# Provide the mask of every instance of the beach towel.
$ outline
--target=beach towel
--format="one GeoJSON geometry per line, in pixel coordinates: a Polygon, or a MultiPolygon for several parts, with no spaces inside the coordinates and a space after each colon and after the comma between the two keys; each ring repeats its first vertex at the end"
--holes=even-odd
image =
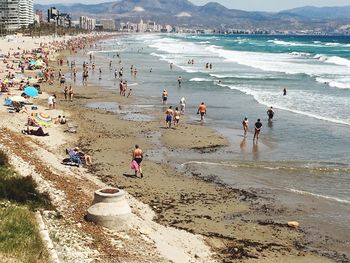
{"type": "Polygon", "coordinates": [[[131,165],[131,169],[135,170],[137,173],[139,171],[139,167],[138,163],[134,160],[132,160],[131,165]]]}

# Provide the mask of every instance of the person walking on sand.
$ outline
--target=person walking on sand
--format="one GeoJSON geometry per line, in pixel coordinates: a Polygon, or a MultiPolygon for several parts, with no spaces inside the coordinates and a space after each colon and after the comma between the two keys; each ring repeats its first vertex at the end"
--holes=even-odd
{"type": "Polygon", "coordinates": [[[137,174],[139,171],[141,178],[143,178],[143,174],[142,170],[141,163],[143,159],[143,152],[136,143],[135,148],[132,153],[132,166],[135,171],[135,175],[137,178],[137,174]],[[135,164],[136,162],[136,166],[135,164]]]}
{"type": "Polygon", "coordinates": [[[262,127],[262,123],[261,123],[260,119],[257,119],[257,122],[255,124],[255,130],[253,140],[254,143],[256,137],[256,141],[258,141],[260,132],[262,127]]]}
{"type": "Polygon", "coordinates": [[[180,111],[183,116],[185,113],[185,111],[186,101],[184,97],[183,96],[180,100],[180,111]]]}
{"type": "Polygon", "coordinates": [[[70,84],[68,92],[70,102],[71,101],[72,102],[73,101],[73,97],[74,91],[73,93],[73,88],[70,84]]]}
{"type": "Polygon", "coordinates": [[[202,121],[204,121],[204,115],[206,115],[207,109],[206,111],[206,106],[204,102],[202,102],[199,107],[197,113],[198,114],[200,114],[201,120],[202,121]]]}
{"type": "Polygon", "coordinates": [[[247,117],[246,116],[242,122],[244,133],[244,137],[246,137],[249,126],[249,122],[247,117]]]}
{"type": "Polygon", "coordinates": [[[172,106],[168,106],[170,107],[166,110],[165,115],[166,113],[166,128],[171,128],[172,120],[174,113],[172,109],[172,106]]]}
{"type": "Polygon", "coordinates": [[[174,125],[176,128],[179,124],[181,112],[179,111],[178,107],[176,107],[174,113],[174,125]]]}
{"type": "Polygon", "coordinates": [[[165,88],[162,93],[162,101],[164,106],[167,102],[168,96],[168,94],[165,88]]]}
{"type": "Polygon", "coordinates": [[[64,91],[64,97],[66,101],[68,97],[68,86],[65,86],[64,91]]]}
{"type": "Polygon", "coordinates": [[[272,121],[274,114],[274,113],[272,105],[267,111],[268,119],[268,121],[272,121]]]}

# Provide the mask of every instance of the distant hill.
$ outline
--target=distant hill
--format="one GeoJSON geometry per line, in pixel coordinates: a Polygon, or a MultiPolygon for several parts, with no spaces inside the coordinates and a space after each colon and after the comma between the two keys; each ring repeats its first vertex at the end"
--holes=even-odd
{"type": "Polygon", "coordinates": [[[261,29],[292,30],[296,29],[301,30],[318,28],[332,30],[347,23],[350,24],[350,6],[346,7],[329,7],[323,8],[309,7],[297,8],[276,13],[264,12],[251,12],[227,8],[220,4],[212,2],[202,6],[197,6],[187,0],[116,0],[118,1],[95,4],[59,4],[43,5],[35,4],[35,9],[44,10],[46,11],[49,7],[54,6],[64,13],[71,13],[74,19],[78,19],[79,16],[84,15],[92,16],[98,18],[109,18],[127,20],[135,22],[141,19],[146,20],[152,20],[158,23],[162,23],[182,25],[194,25],[220,28],[253,29],[259,28],[261,29]]]}
{"type": "Polygon", "coordinates": [[[314,19],[324,20],[328,19],[330,20],[341,19],[345,19],[349,20],[350,18],[350,4],[349,6],[337,7],[318,7],[308,6],[287,10],[280,12],[280,13],[297,15],[305,18],[314,19]]]}

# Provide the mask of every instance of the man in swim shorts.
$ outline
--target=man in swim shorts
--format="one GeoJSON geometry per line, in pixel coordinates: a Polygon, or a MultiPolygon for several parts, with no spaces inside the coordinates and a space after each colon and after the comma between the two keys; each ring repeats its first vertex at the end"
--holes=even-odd
{"type": "Polygon", "coordinates": [[[143,178],[143,174],[141,166],[141,163],[143,159],[143,152],[139,147],[138,145],[135,145],[135,148],[132,153],[132,160],[136,162],[138,164],[139,168],[139,170],[135,170],[135,175],[137,178],[137,172],[139,171],[141,177],[142,178],[143,178]]]}
{"type": "Polygon", "coordinates": [[[170,107],[167,109],[165,113],[166,115],[166,126],[167,128],[171,128],[172,118],[174,114],[172,108],[172,106],[168,106],[170,107]]]}
{"type": "Polygon", "coordinates": [[[254,141],[256,137],[257,142],[258,141],[260,132],[262,127],[262,122],[261,124],[260,119],[257,119],[257,122],[255,124],[255,130],[253,140],[254,141]]]}
{"type": "Polygon", "coordinates": [[[197,113],[198,115],[199,113],[201,117],[201,121],[205,120],[204,119],[204,115],[205,115],[207,111],[206,108],[206,104],[205,106],[204,102],[202,102],[199,107],[197,113]]]}
{"type": "Polygon", "coordinates": [[[168,94],[166,90],[164,88],[162,95],[162,100],[163,104],[166,104],[167,102],[168,94]]]}

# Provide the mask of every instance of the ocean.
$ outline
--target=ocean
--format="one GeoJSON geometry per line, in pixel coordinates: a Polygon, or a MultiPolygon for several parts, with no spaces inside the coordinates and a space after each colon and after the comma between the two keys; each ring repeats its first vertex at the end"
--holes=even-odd
{"type": "MultiPolygon", "coordinates": [[[[90,81],[103,87],[118,92],[118,79],[114,79],[114,70],[123,67],[124,77],[138,98],[135,108],[150,108],[164,110],[161,104],[161,94],[163,89],[167,89],[169,94],[168,105],[178,106],[181,96],[186,98],[186,114],[193,123],[198,123],[197,106],[204,100],[208,109],[205,124],[214,128],[230,140],[231,145],[215,153],[169,153],[169,159],[176,157],[176,166],[186,172],[195,172],[204,176],[213,176],[221,182],[234,187],[250,189],[260,189],[271,194],[284,205],[303,205],[308,212],[300,215],[301,219],[313,225],[316,217],[331,232],[336,229],[344,242],[349,242],[350,202],[350,151],[350,36],[287,36],[265,35],[200,35],[178,34],[145,34],[143,35],[128,35],[98,43],[91,51],[95,56],[97,68],[101,67],[103,74],[102,80],[98,80],[98,73],[93,74],[90,81]],[[254,122],[259,118],[262,120],[263,126],[258,144],[252,144],[254,122]],[[248,117],[250,124],[250,131],[246,139],[242,135],[242,119],[248,117]],[[275,117],[269,124],[266,112],[271,105],[275,109],[275,117]],[[131,64],[138,69],[137,77],[130,74],[131,64]],[[177,80],[180,75],[184,81],[180,88],[177,80]],[[109,69],[109,60],[113,61],[113,70],[109,69]],[[117,60],[116,53],[120,53],[121,63],[117,60]],[[287,91],[287,96],[282,95],[284,87],[287,91]],[[171,62],[174,65],[172,71],[169,66],[171,62]],[[207,63],[212,65],[212,69],[206,67],[207,63]]],[[[81,64],[81,59],[74,57],[81,64]]]]}

